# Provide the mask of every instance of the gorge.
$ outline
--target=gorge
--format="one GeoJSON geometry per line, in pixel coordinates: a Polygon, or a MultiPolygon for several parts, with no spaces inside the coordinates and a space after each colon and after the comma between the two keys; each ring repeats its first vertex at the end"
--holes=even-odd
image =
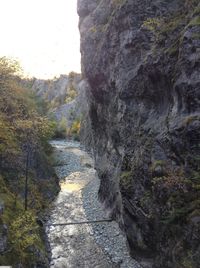
{"type": "Polygon", "coordinates": [[[18,67],[16,62],[0,57],[0,245],[0,265],[11,265],[15,268],[78,268],[199,268],[200,260],[200,56],[200,0],[77,0],[77,9],[79,20],[82,74],[73,72],[47,80],[34,78],[26,80],[17,75],[18,67]],[[102,224],[66,225],[64,223],[99,220],[106,220],[102,224]]]}

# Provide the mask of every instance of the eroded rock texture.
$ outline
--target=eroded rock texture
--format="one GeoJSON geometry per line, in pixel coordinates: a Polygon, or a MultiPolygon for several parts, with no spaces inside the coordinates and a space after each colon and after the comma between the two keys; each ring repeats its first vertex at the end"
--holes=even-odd
{"type": "Polygon", "coordinates": [[[199,0],[154,0],[101,0],[78,0],[78,9],[80,21],[82,64],[83,74],[89,85],[89,113],[96,166],[101,182],[99,193],[100,199],[125,231],[132,256],[138,259],[147,261],[149,267],[199,267],[200,259],[199,241],[200,237],[200,205],[199,201],[200,193],[200,20],[199,15],[200,11],[199,0]]]}
{"type": "Polygon", "coordinates": [[[59,75],[61,77],[50,80],[35,79],[32,86],[32,90],[37,93],[35,94],[40,97],[49,103],[49,113],[53,115],[54,119],[58,122],[65,118],[68,123],[68,127],[70,127],[75,119],[81,115],[81,107],[82,97],[84,89],[82,87],[83,84],[81,80],[81,75],[76,73],[71,72],[69,75],[59,75]]]}

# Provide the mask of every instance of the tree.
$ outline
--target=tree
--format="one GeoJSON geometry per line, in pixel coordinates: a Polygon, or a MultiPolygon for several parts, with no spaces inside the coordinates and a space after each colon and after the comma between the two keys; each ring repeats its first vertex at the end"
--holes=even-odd
{"type": "Polygon", "coordinates": [[[17,255],[21,257],[21,260],[22,264],[26,264],[26,262],[30,262],[30,257],[34,257],[29,253],[31,253],[30,249],[37,248],[41,244],[41,240],[39,234],[39,227],[36,222],[36,219],[34,213],[35,212],[29,211],[24,212],[19,215],[12,223],[10,229],[10,236],[12,240],[12,244],[17,255]]]}
{"type": "Polygon", "coordinates": [[[15,61],[4,57],[0,59],[0,95],[1,93],[0,103],[0,169],[7,171],[12,169],[15,170],[19,170],[20,173],[24,172],[25,180],[25,201],[24,199],[25,206],[25,210],[27,210],[28,202],[28,178],[30,165],[30,161],[36,151],[39,151],[41,147],[46,145],[47,141],[54,132],[54,124],[47,119],[47,117],[43,116],[40,108],[37,107],[38,103],[30,90],[25,88],[20,77],[19,74],[21,70],[18,63],[15,61]]]}

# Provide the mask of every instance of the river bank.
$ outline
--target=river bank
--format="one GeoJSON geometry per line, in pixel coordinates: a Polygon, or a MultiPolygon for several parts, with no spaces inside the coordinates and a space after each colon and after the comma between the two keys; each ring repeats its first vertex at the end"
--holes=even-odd
{"type": "Polygon", "coordinates": [[[64,223],[93,220],[105,219],[107,218],[98,201],[97,195],[99,186],[99,182],[97,178],[96,172],[93,166],[93,161],[89,154],[83,150],[78,142],[60,140],[50,142],[54,149],[55,169],[56,173],[60,180],[60,185],[61,189],[57,197],[53,203],[49,218],[47,222],[46,230],[51,252],[51,260],[50,267],[58,268],[67,267],[71,268],[80,267],[91,268],[95,267],[104,268],[116,268],[118,267],[127,268],[131,267],[136,268],[140,267],[129,255],[126,245],[126,241],[118,226],[115,222],[109,222],[93,224],[62,226],[49,226],[58,223],[64,223]]]}

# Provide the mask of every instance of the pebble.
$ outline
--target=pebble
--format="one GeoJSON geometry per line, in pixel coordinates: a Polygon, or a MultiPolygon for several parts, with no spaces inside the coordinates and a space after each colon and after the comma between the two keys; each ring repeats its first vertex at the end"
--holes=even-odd
{"type": "MultiPolygon", "coordinates": [[[[63,267],[72,268],[92,268],[96,267],[103,268],[142,268],[139,264],[129,256],[128,250],[126,246],[126,240],[118,226],[115,222],[106,222],[108,223],[96,224],[73,225],[67,226],[56,226],[46,227],[46,231],[52,253],[52,257],[50,265],[51,268],[63,267]]],[[[47,224],[74,221],[102,219],[106,218],[104,211],[98,201],[97,195],[99,186],[99,181],[97,177],[96,172],[93,168],[93,160],[80,146],[79,142],[66,141],[63,140],[59,141],[52,141],[51,143],[54,148],[54,159],[61,165],[54,167],[59,178],[67,183],[83,183],[84,187],[80,190],[72,192],[61,190],[53,204],[52,209],[48,218],[47,224]]]]}

